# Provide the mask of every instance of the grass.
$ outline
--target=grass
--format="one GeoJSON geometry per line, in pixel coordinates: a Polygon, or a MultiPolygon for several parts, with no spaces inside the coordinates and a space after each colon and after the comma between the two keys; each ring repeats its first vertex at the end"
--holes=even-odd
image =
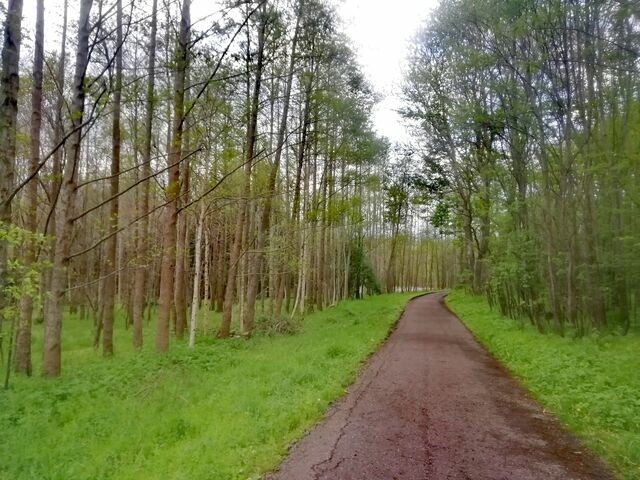
{"type": "Polygon", "coordinates": [[[457,289],[447,297],[447,303],[488,350],[508,368],[532,392],[533,396],[552,412],[589,447],[604,458],[619,473],[620,477],[628,480],[640,478],[640,335],[636,331],[626,336],[597,334],[577,339],[565,338],[551,334],[542,334],[529,326],[524,326],[491,310],[483,298],[471,296],[457,289]]]}
{"type": "MultiPolygon", "coordinates": [[[[346,301],[333,308],[309,315],[305,320],[299,333],[293,335],[257,336],[249,340],[235,339],[220,341],[205,338],[192,350],[181,343],[174,344],[167,355],[154,354],[148,346],[139,355],[130,351],[130,334],[119,324],[115,336],[117,357],[104,360],[91,346],[91,328],[87,322],[71,316],[64,325],[64,375],[58,380],[15,377],[10,391],[0,392],[0,480],[133,479],[254,479],[277,466],[291,442],[298,438],[320,418],[331,402],[340,396],[354,379],[361,363],[381,343],[411,295],[392,294],[355,301],[346,301]]],[[[152,344],[152,328],[148,325],[145,340],[152,344]]]]}

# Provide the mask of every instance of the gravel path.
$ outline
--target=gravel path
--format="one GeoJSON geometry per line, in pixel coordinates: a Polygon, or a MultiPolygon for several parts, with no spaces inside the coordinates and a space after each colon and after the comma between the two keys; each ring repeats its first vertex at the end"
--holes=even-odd
{"type": "Polygon", "coordinates": [[[388,480],[398,479],[427,480],[462,479],[485,480],[533,480],[610,479],[615,478],[603,463],[587,451],[532,399],[524,390],[475,340],[465,327],[444,305],[443,294],[434,294],[416,298],[409,303],[395,330],[384,345],[369,361],[347,395],[330,409],[325,418],[313,431],[294,446],[278,471],[267,478],[271,480],[388,480]]]}

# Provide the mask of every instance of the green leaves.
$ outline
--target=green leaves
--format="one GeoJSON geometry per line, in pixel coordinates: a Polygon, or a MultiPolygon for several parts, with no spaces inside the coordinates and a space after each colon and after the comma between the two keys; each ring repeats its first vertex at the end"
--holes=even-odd
{"type": "MultiPolygon", "coordinates": [[[[11,255],[7,264],[7,270],[2,277],[2,295],[6,300],[2,313],[4,319],[12,319],[17,315],[20,301],[23,295],[28,295],[37,303],[40,299],[40,273],[50,264],[45,260],[26,263],[21,255],[11,255]]],[[[16,253],[21,252],[29,245],[38,250],[47,248],[49,239],[43,235],[31,232],[11,224],[0,223],[0,242],[5,242],[11,251],[16,253]]],[[[40,258],[46,258],[45,254],[41,254],[40,258]]]]}
{"type": "Polygon", "coordinates": [[[69,364],[64,377],[56,380],[17,377],[13,389],[0,394],[0,430],[6,438],[0,445],[0,479],[123,479],[174,478],[236,480],[255,478],[276,467],[288,446],[318,420],[326,409],[354,379],[360,364],[383,340],[411,294],[370,297],[364,301],[349,301],[306,317],[300,330],[285,335],[264,331],[248,340],[202,341],[195,350],[177,342],[164,357],[147,351],[136,353],[126,350],[131,341],[124,329],[115,329],[118,356],[106,361],[91,348],[91,338],[81,339],[87,322],[72,316],[65,317],[65,327],[75,343],[64,345],[69,364]]]}

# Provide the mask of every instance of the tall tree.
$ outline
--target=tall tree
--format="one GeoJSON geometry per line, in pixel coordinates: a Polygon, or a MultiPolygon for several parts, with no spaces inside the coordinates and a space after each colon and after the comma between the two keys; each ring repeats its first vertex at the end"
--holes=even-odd
{"type": "Polygon", "coordinates": [[[119,210],[119,195],[121,144],[121,113],[123,52],[122,0],[116,0],[116,25],[115,68],[113,84],[112,145],[110,180],[110,194],[111,200],[109,210],[109,230],[111,234],[106,243],[106,251],[102,306],[103,344],[103,356],[113,356],[113,331],[115,298],[117,274],[116,270],[117,262],[117,241],[119,210]]]}
{"type": "Polygon", "coordinates": [[[137,234],[137,245],[136,249],[137,265],[135,273],[133,299],[133,344],[135,349],[141,349],[143,340],[142,329],[145,304],[145,289],[148,275],[149,249],[149,238],[148,219],[150,195],[151,157],[154,114],[156,110],[155,87],[156,54],[157,38],[157,0],[153,0],[151,15],[151,25],[149,41],[149,57],[147,69],[147,84],[145,102],[144,140],[142,155],[142,179],[148,179],[143,181],[138,214],[141,218],[137,234]]]}
{"type": "Polygon", "coordinates": [[[189,54],[190,20],[190,0],[183,0],[181,12],[180,28],[176,44],[173,100],[174,104],[173,121],[171,133],[170,150],[168,158],[168,181],[166,189],[167,204],[164,214],[162,257],[160,277],[160,288],[159,307],[156,334],[156,350],[162,352],[167,351],[169,344],[170,320],[170,314],[173,302],[176,258],[177,220],[178,211],[177,202],[180,191],[180,163],[182,159],[182,142],[185,114],[184,104],[186,71],[188,67],[189,54]]]}
{"type": "Polygon", "coordinates": [[[71,130],[69,137],[69,146],[60,193],[60,212],[57,223],[53,267],[50,286],[51,294],[47,301],[44,320],[43,372],[45,377],[58,377],[61,371],[61,333],[63,310],[67,281],[67,272],[72,236],[77,176],[81,155],[82,128],[84,121],[85,97],[85,80],[89,58],[89,38],[91,31],[90,16],[93,0],[81,0],[79,13],[78,36],[75,70],[73,82],[73,96],[70,108],[71,130]]]}
{"type": "MultiPolygon", "coordinates": [[[[218,332],[220,338],[229,337],[235,291],[236,275],[240,258],[243,234],[248,218],[249,198],[251,194],[251,180],[253,164],[255,160],[255,150],[257,134],[259,106],[264,59],[265,34],[268,20],[265,1],[262,7],[258,29],[258,42],[256,54],[256,64],[253,91],[248,110],[248,118],[244,164],[244,184],[242,197],[240,201],[238,214],[235,227],[233,243],[230,255],[222,318],[218,332]]],[[[247,318],[253,318],[252,311],[247,318]]],[[[248,53],[247,62],[251,61],[248,53]]],[[[254,304],[247,307],[254,309],[254,304]]]]}
{"type": "MultiPolygon", "coordinates": [[[[33,80],[31,92],[30,158],[29,174],[34,177],[27,186],[27,195],[28,201],[25,227],[34,234],[38,231],[38,181],[37,174],[40,162],[40,138],[42,118],[42,103],[44,48],[44,0],[38,0],[36,8],[36,22],[35,43],[33,63],[33,80]]],[[[29,295],[24,295],[21,302],[21,316],[16,339],[15,368],[17,372],[31,375],[32,371],[31,352],[31,332],[33,309],[33,298],[29,295]]],[[[25,249],[25,264],[29,265],[35,261],[37,253],[35,244],[31,242],[25,249]]]]}
{"type": "Polygon", "coordinates": [[[261,266],[264,260],[264,251],[269,233],[271,217],[273,206],[273,198],[276,192],[276,185],[286,138],[292,87],[297,57],[297,50],[300,26],[301,13],[304,7],[303,0],[300,1],[296,9],[296,23],[291,42],[291,47],[288,70],[286,80],[280,124],[277,136],[273,163],[269,176],[267,192],[258,227],[256,246],[256,253],[252,256],[249,268],[249,275],[246,300],[246,306],[243,312],[244,316],[242,323],[242,334],[246,336],[250,335],[255,321],[255,305],[261,274],[261,266]]]}
{"type": "MultiPolygon", "coordinates": [[[[16,128],[18,108],[19,74],[19,69],[21,38],[21,25],[23,4],[22,0],[9,0],[4,25],[2,53],[2,67],[0,81],[0,228],[6,228],[11,222],[11,199],[13,194],[16,152],[16,128]]],[[[6,302],[4,295],[7,278],[8,246],[7,242],[0,242],[0,339],[2,332],[6,302]]]]}

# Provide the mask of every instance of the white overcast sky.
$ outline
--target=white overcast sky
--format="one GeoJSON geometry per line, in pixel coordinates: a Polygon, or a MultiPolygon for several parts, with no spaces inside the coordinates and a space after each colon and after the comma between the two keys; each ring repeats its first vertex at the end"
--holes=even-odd
{"type": "Polygon", "coordinates": [[[438,0],[333,0],[345,24],[346,32],[353,41],[359,60],[365,74],[377,92],[382,96],[382,100],[376,107],[373,120],[377,131],[393,142],[409,141],[409,137],[396,110],[401,107],[400,88],[406,59],[411,47],[411,40],[422,24],[427,21],[433,8],[438,4],[438,0]]]}
{"type": "MultiPolygon", "coordinates": [[[[345,31],[352,41],[364,73],[376,91],[382,97],[380,103],[376,106],[373,119],[376,130],[393,142],[409,141],[409,137],[396,110],[401,107],[400,88],[405,63],[413,36],[424,21],[428,20],[432,10],[437,4],[439,0],[327,0],[335,6],[344,24],[345,31]]],[[[49,50],[49,42],[58,43],[63,0],[45,0],[46,45],[49,50]]],[[[192,0],[192,20],[196,21],[209,14],[218,0],[192,0]]],[[[35,20],[35,0],[24,0],[24,26],[32,31],[35,20]]],[[[70,0],[69,22],[76,22],[77,0],[70,0]]],[[[28,37],[33,38],[30,31],[28,37]]]]}

